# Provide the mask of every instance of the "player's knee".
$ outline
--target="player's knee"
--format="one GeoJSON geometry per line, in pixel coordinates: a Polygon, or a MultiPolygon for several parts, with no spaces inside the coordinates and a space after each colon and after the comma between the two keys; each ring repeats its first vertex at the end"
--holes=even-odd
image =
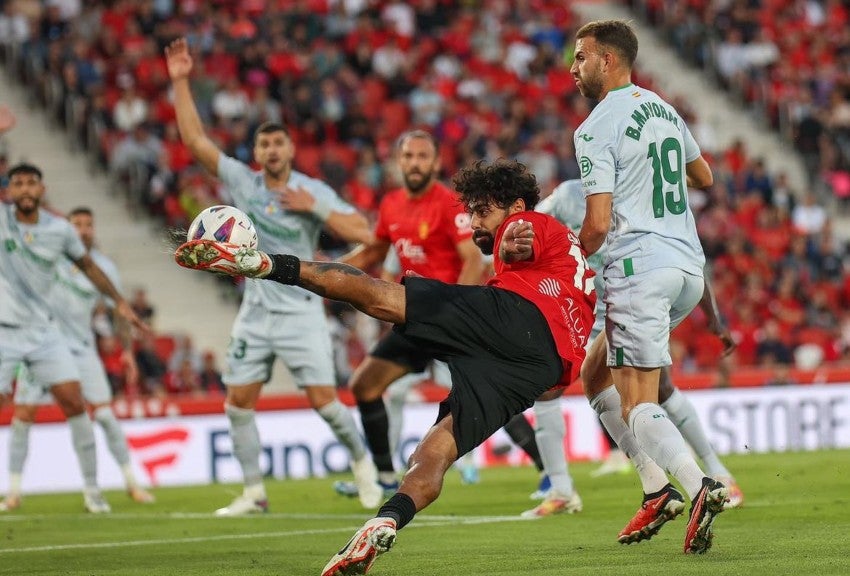
{"type": "Polygon", "coordinates": [[[332,386],[328,385],[316,385],[312,386],[306,386],[305,389],[308,400],[311,406],[314,410],[318,410],[331,403],[337,399],[336,389],[332,386]]]}
{"type": "Polygon", "coordinates": [[[57,402],[66,417],[73,417],[85,412],[85,404],[82,398],[67,397],[65,398],[57,399],[57,402]]]}
{"type": "Polygon", "coordinates": [[[364,372],[355,374],[349,384],[352,393],[358,402],[368,402],[376,400],[382,397],[384,392],[389,385],[384,379],[364,372]]]}
{"type": "Polygon", "coordinates": [[[35,421],[35,417],[37,408],[36,406],[26,405],[16,405],[14,409],[14,419],[26,423],[32,423],[35,421]]]}

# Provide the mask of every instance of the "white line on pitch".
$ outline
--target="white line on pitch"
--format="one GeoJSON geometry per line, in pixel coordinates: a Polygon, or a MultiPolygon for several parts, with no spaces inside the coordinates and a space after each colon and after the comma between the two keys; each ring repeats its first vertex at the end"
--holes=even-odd
{"type": "MultiPolygon", "coordinates": [[[[245,520],[279,519],[302,520],[367,520],[373,516],[367,513],[358,514],[265,513],[230,517],[217,517],[212,513],[188,513],[174,512],[172,513],[114,513],[99,515],[93,515],[89,513],[55,514],[17,514],[5,516],[0,516],[0,523],[39,520],[77,519],[98,520],[159,520],[163,519],[178,520],[190,520],[218,518],[222,522],[245,520]]],[[[466,516],[444,515],[425,515],[417,516],[417,521],[448,521],[461,522],[465,520],[493,519],[495,521],[509,521],[514,516],[466,516]]]]}
{"type": "MultiPolygon", "coordinates": [[[[262,538],[281,538],[356,531],[361,526],[347,526],[349,527],[290,531],[219,535],[199,537],[125,541],[119,542],[88,543],[40,546],[11,549],[0,549],[0,555],[35,552],[48,552],[69,550],[133,547],[151,545],[195,543],[262,538]]],[[[422,522],[416,521],[406,529],[472,524],[523,521],[528,520],[517,516],[482,516],[480,517],[458,517],[448,521],[422,522]]]]}

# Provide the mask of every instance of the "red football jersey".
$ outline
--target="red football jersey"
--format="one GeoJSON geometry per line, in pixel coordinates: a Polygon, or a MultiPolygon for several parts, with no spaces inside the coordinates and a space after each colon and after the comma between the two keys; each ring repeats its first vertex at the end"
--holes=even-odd
{"type": "Polygon", "coordinates": [[[470,219],[456,193],[441,183],[435,182],[422,196],[412,197],[402,188],[387,194],[381,202],[375,233],[377,238],[391,243],[396,249],[403,273],[409,270],[421,276],[449,283],[456,283],[463,264],[457,250],[457,244],[471,237],[470,219]]]}
{"type": "Polygon", "coordinates": [[[495,275],[488,281],[489,285],[512,291],[533,303],[542,313],[549,324],[558,352],[564,363],[564,374],[559,385],[566,386],[578,377],[593,323],[596,298],[593,281],[594,273],[587,264],[584,253],[575,234],[568,228],[550,216],[535,212],[522,212],[507,218],[496,234],[494,254],[494,265],[495,275]],[[498,255],[498,248],[507,225],[518,220],[523,220],[532,224],[534,232],[533,259],[510,264],[503,263],[498,255]]]}

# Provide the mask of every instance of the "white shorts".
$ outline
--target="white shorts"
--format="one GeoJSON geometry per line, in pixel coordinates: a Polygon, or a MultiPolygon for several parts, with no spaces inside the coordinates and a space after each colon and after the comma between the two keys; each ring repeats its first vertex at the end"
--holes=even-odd
{"type": "Polygon", "coordinates": [[[295,314],[270,312],[260,306],[243,305],[238,314],[231,333],[231,341],[228,349],[223,380],[227,386],[247,385],[258,382],[266,383],[270,379],[275,358],[280,358],[291,372],[296,385],[300,387],[315,385],[335,385],[335,378],[330,330],[323,309],[319,308],[295,314]]]}
{"type": "MultiPolygon", "coordinates": [[[[71,348],[71,352],[79,372],[83,398],[90,404],[104,404],[112,401],[112,391],[100,357],[94,347],[71,348]]],[[[36,380],[29,369],[23,366],[18,375],[17,386],[14,399],[16,405],[42,405],[54,403],[50,390],[50,385],[46,385],[36,380]]]]}
{"type": "Polygon", "coordinates": [[[27,369],[35,381],[43,383],[48,386],[70,381],[80,381],[80,374],[66,341],[54,324],[34,327],[14,328],[0,326],[0,394],[7,394],[11,392],[11,386],[21,364],[27,369]]]}
{"type": "Polygon", "coordinates": [[[605,328],[608,347],[607,363],[609,367],[628,366],[646,368],[669,366],[672,362],[669,350],[669,334],[693,309],[702,298],[704,287],[703,277],[692,275],[675,268],[662,268],[624,277],[606,278],[605,303],[607,307],[605,328]]]}

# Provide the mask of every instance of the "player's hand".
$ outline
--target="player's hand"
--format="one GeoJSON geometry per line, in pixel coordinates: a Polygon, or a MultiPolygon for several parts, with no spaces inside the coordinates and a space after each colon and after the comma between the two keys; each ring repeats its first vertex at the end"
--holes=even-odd
{"type": "Polygon", "coordinates": [[[316,200],[305,188],[294,188],[286,187],[283,191],[279,192],[279,201],[284,209],[294,212],[311,212],[315,206],[316,200]]]}
{"type": "Polygon", "coordinates": [[[126,300],[122,300],[115,306],[115,311],[131,325],[140,331],[144,334],[149,334],[151,329],[144,321],[140,319],[130,304],[126,300]]]}
{"type": "Polygon", "coordinates": [[[193,66],[193,61],[190,54],[188,44],[185,38],[178,38],[172,42],[165,48],[166,62],[170,78],[174,81],[188,78],[193,66]]]}
{"type": "Polygon", "coordinates": [[[710,331],[720,339],[723,345],[721,357],[725,357],[732,353],[737,347],[737,343],[726,325],[718,317],[717,321],[710,323],[709,327],[710,331]]]}
{"type": "Polygon", "coordinates": [[[4,105],[0,105],[0,135],[12,129],[16,124],[16,118],[9,108],[4,105]]]}
{"type": "Polygon", "coordinates": [[[531,223],[520,219],[510,223],[503,234],[500,247],[500,256],[504,262],[509,263],[529,259],[533,253],[534,231],[531,223]]]}

